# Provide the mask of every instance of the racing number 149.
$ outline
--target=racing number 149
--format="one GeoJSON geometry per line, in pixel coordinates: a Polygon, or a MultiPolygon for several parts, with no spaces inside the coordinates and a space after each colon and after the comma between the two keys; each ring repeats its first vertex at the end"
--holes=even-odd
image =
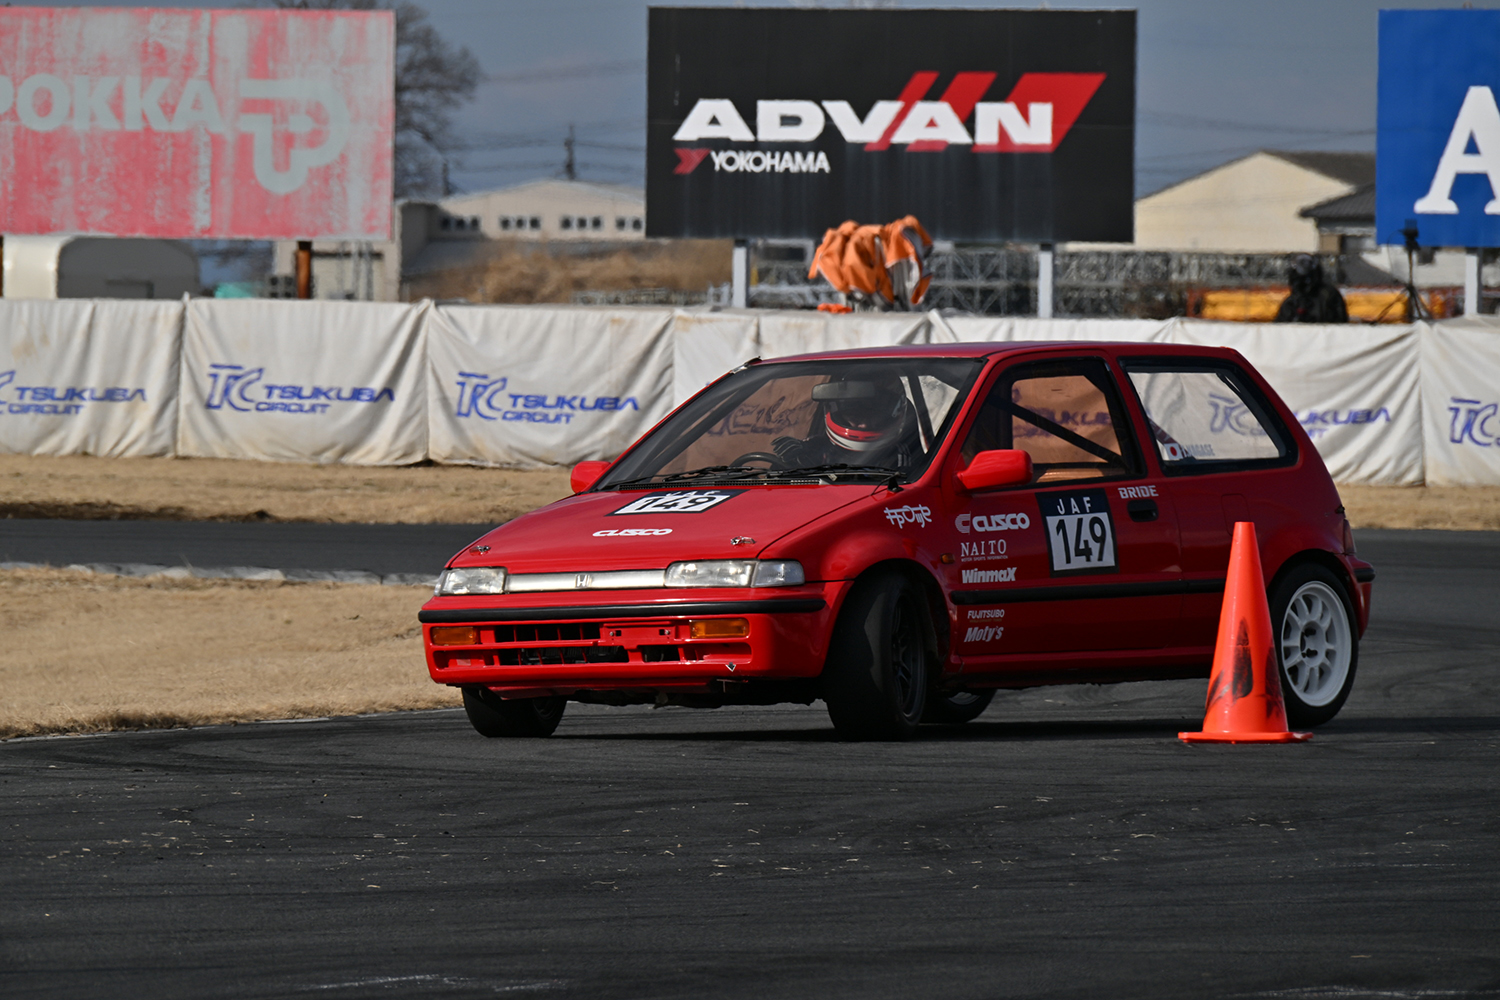
{"type": "Polygon", "coordinates": [[[1115,538],[1105,490],[1084,490],[1038,496],[1045,523],[1053,574],[1108,569],[1116,566],[1115,538]]]}

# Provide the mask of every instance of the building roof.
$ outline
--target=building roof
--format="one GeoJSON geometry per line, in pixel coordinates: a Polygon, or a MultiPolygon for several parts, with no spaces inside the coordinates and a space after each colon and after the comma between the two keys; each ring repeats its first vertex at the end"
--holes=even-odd
{"type": "Polygon", "coordinates": [[[1306,207],[1299,211],[1299,216],[1313,219],[1319,222],[1368,222],[1373,224],[1375,216],[1375,186],[1372,182],[1358,188],[1352,192],[1306,207]]]}
{"type": "Polygon", "coordinates": [[[587,181],[556,179],[539,179],[506,187],[459,193],[445,197],[443,203],[463,201],[497,195],[525,194],[547,189],[563,189],[575,193],[594,194],[601,197],[624,198],[644,202],[645,194],[643,189],[631,186],[587,181]]]}
{"type": "Polygon", "coordinates": [[[1354,186],[1373,184],[1375,180],[1375,154],[1366,152],[1331,152],[1263,150],[1267,154],[1301,167],[1354,186]]]}
{"type": "Polygon", "coordinates": [[[1149,198],[1254,157],[1263,155],[1274,157],[1292,165],[1353,186],[1373,184],[1375,179],[1375,157],[1374,153],[1351,152],[1283,151],[1264,149],[1231,160],[1167,185],[1142,197],[1149,198]]]}

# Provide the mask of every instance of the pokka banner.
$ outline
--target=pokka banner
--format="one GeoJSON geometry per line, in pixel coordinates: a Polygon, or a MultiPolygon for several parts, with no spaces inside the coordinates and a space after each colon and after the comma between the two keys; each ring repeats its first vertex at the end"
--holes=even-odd
{"type": "Polygon", "coordinates": [[[116,458],[173,455],[177,408],[178,373],[183,305],[181,301],[136,302],[120,300],[0,300],[0,452],[41,455],[91,454],[116,458]]]}
{"type": "Polygon", "coordinates": [[[673,311],[652,309],[603,311],[541,307],[495,308],[446,306],[432,309],[428,341],[429,457],[438,462],[508,466],[570,465],[582,460],[613,460],[673,407],[673,311]]]}
{"type": "Polygon", "coordinates": [[[75,233],[151,237],[389,239],[391,224],[394,112],[394,16],[389,12],[0,7],[0,232],[19,234],[75,233]]]}
{"type": "Polygon", "coordinates": [[[1133,240],[1135,11],[857,10],[746,8],[652,8],[648,14],[647,235],[665,237],[814,237],[850,218],[872,224],[913,214],[938,239],[1123,241],[1133,240]]]}
{"type": "Polygon", "coordinates": [[[182,456],[369,465],[409,464],[423,460],[428,452],[424,374],[427,304],[395,304],[354,302],[190,299],[183,329],[178,454],[182,456]]]}

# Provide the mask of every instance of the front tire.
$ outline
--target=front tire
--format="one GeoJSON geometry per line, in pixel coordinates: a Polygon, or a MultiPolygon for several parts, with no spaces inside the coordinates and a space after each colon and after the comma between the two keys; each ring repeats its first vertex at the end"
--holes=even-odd
{"type": "Polygon", "coordinates": [[[943,724],[959,724],[971,721],[984,712],[993,700],[995,693],[994,689],[974,692],[960,691],[945,695],[937,694],[929,694],[922,720],[924,723],[943,724]]]}
{"type": "Polygon", "coordinates": [[[926,705],[929,652],[923,618],[925,606],[914,586],[900,574],[884,573],[857,582],[837,620],[822,680],[822,693],[835,729],[844,740],[906,740],[915,735],[926,705]]]}
{"type": "Polygon", "coordinates": [[[483,736],[494,738],[509,737],[548,737],[556,730],[566,707],[566,699],[560,696],[504,700],[485,687],[464,687],[462,691],[464,707],[469,720],[474,729],[483,736]]]}
{"type": "Polygon", "coordinates": [[[1292,569],[1277,585],[1271,597],[1271,614],[1288,723],[1291,728],[1318,726],[1336,717],[1352,689],[1358,661],[1358,635],[1351,603],[1343,583],[1327,568],[1306,562],[1292,569]]]}

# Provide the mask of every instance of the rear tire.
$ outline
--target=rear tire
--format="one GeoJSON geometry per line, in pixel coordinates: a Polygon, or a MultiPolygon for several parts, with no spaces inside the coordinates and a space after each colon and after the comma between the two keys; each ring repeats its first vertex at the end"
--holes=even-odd
{"type": "Polygon", "coordinates": [[[1316,727],[1336,717],[1352,689],[1358,661],[1358,634],[1351,603],[1343,584],[1330,570],[1311,562],[1295,566],[1277,585],[1269,603],[1289,727],[1316,727]]]}
{"type": "Polygon", "coordinates": [[[486,737],[543,737],[551,735],[557,728],[566,707],[566,699],[561,696],[504,700],[485,687],[464,687],[462,691],[464,707],[470,723],[477,732],[486,737]]]}
{"type": "Polygon", "coordinates": [[[959,724],[971,721],[983,713],[991,703],[995,694],[994,689],[974,692],[960,691],[945,695],[929,693],[926,707],[922,719],[923,723],[944,724],[959,724]]]}
{"type": "Polygon", "coordinates": [[[924,624],[925,605],[913,585],[898,573],[884,573],[859,581],[846,601],[833,632],[829,656],[822,677],[822,693],[836,732],[845,740],[906,740],[915,735],[926,704],[929,655],[924,624]]]}

